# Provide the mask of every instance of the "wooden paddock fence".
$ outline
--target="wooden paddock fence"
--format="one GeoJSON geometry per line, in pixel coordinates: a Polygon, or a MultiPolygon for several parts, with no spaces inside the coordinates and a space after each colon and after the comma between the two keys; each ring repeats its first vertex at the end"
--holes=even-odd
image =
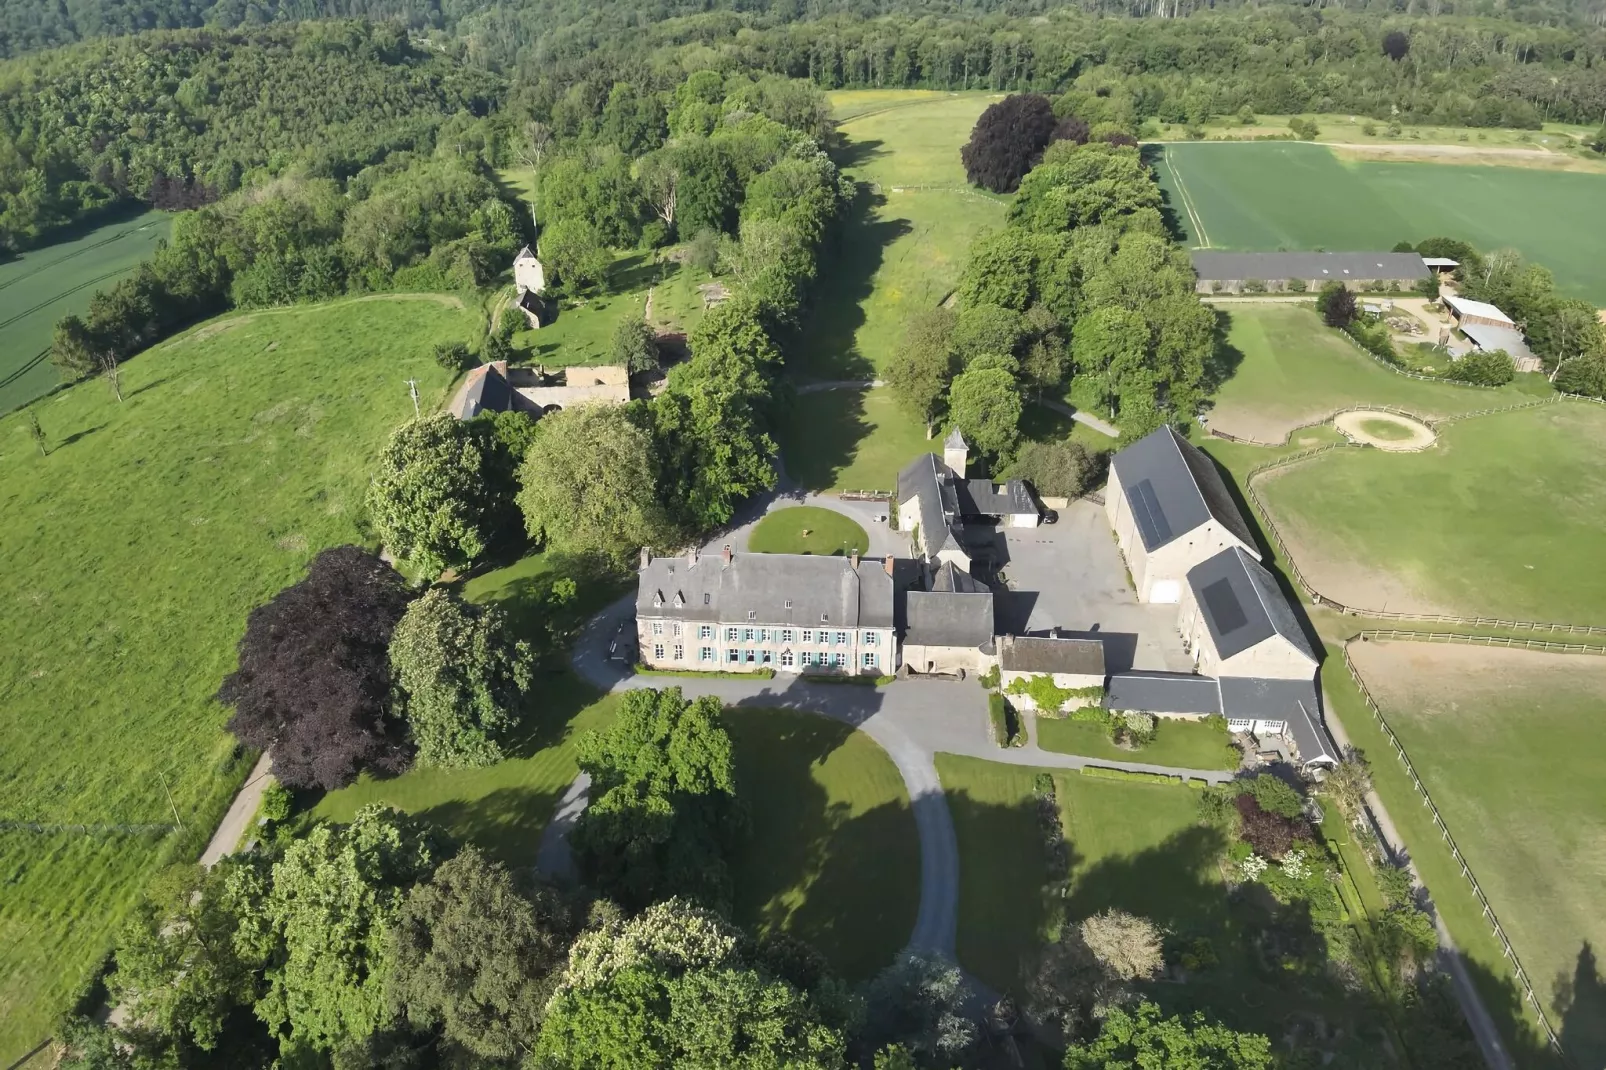
{"type": "MultiPolygon", "coordinates": [[[[1345,641],[1342,648],[1345,667],[1367,707],[1393,749],[1456,862],[1513,971],[1525,998],[1532,1007],[1547,1036],[1550,1048],[1559,1058],[1566,1059],[1557,1033],[1497,915],[1405,750],[1358,671],[1348,649],[1353,642],[1377,639],[1391,639],[1409,641],[1445,641],[1478,643],[1489,639],[1488,645],[1507,645],[1498,637],[1456,636],[1393,630],[1363,630],[1345,641]]],[[[1579,652],[1602,654],[1600,649],[1590,648],[1579,652]]],[[[1559,647],[1565,644],[1542,644],[1559,647]]]]}

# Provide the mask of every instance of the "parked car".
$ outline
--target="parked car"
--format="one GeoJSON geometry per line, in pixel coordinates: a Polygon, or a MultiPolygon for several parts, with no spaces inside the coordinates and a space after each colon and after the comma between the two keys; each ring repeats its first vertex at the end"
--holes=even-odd
{"type": "Polygon", "coordinates": [[[1055,524],[1059,518],[1059,513],[1055,510],[1050,509],[1045,511],[1042,517],[1043,524],[1055,524]]]}

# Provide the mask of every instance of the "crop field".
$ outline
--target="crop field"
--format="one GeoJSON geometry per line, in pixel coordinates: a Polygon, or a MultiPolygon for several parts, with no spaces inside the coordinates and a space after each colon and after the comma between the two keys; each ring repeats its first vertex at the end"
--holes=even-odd
{"type": "Polygon", "coordinates": [[[1606,881],[1606,795],[1600,791],[1599,769],[1606,760],[1606,738],[1600,731],[1601,711],[1606,705],[1606,658],[1465,646],[1374,642],[1352,644],[1351,656],[1405,748],[1499,918],[1576,1066],[1599,1066],[1606,1062],[1606,990],[1595,950],[1606,944],[1606,919],[1599,907],[1599,890],[1606,881]]]}
{"type": "Polygon", "coordinates": [[[1159,145],[1149,150],[1184,240],[1196,247],[1249,250],[1306,249],[1350,250],[1391,248],[1395,243],[1442,235],[1464,239],[1483,250],[1513,246],[1553,271],[1560,292],[1606,305],[1606,265],[1599,257],[1595,236],[1606,229],[1606,175],[1506,167],[1341,159],[1328,147],[1297,143],[1206,143],[1159,145]]]}
{"type": "Polygon", "coordinates": [[[1344,603],[1362,608],[1427,613],[1441,612],[1547,622],[1606,625],[1606,534],[1600,519],[1606,509],[1606,472],[1598,462],[1606,443],[1606,408],[1563,400],[1550,405],[1480,417],[1442,427],[1438,444],[1420,453],[1390,453],[1368,449],[1332,451],[1278,472],[1258,485],[1300,568],[1320,591],[1344,603]]]}
{"type": "Polygon", "coordinates": [[[0,1066],[33,1049],[98,962],[145,879],[161,861],[195,857],[246,772],[212,695],[232,664],[248,611],[300,575],[312,554],[329,545],[366,541],[363,500],[374,458],[391,429],[413,414],[406,379],[416,378],[427,404],[443,397],[448,376],[430,358],[434,343],[470,337],[477,322],[453,297],[367,299],[223,318],[132,360],[122,370],[123,404],[100,382],[83,383],[36,406],[50,453],[40,456],[20,415],[0,420],[0,703],[0,876],[0,1066]],[[175,812],[188,835],[171,835],[175,812]]]}
{"type": "Polygon", "coordinates": [[[26,252],[11,260],[0,261],[0,413],[7,412],[49,391],[59,380],[48,354],[55,322],[67,314],[84,312],[95,291],[109,286],[153,252],[156,242],[167,235],[170,226],[168,213],[152,211],[90,230],[75,238],[26,252]]]}
{"type": "Polygon", "coordinates": [[[1390,371],[1334,330],[1325,327],[1311,305],[1286,303],[1218,305],[1228,321],[1226,362],[1234,370],[1217,392],[1206,418],[1210,426],[1228,434],[1264,442],[1280,442],[1294,429],[1353,404],[1388,405],[1433,418],[1523,401],[1531,391],[1552,392],[1541,376],[1523,376],[1511,385],[1494,390],[1417,380],[1390,371]]]}

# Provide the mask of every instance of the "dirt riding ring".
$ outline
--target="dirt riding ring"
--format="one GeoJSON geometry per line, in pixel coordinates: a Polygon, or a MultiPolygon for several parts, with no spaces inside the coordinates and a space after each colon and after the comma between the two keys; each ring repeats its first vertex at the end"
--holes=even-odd
{"type": "Polygon", "coordinates": [[[1354,443],[1372,446],[1386,451],[1413,452],[1426,449],[1435,443],[1437,436],[1431,428],[1418,420],[1388,412],[1365,410],[1351,410],[1337,415],[1332,422],[1337,430],[1354,443]]]}

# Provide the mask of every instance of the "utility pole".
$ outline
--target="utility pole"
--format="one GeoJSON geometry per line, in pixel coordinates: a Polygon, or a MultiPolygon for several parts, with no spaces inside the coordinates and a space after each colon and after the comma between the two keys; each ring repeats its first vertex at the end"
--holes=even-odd
{"type": "Polygon", "coordinates": [[[420,417],[419,394],[418,396],[416,378],[410,378],[407,382],[410,388],[410,392],[415,411],[415,419],[420,417]]]}

